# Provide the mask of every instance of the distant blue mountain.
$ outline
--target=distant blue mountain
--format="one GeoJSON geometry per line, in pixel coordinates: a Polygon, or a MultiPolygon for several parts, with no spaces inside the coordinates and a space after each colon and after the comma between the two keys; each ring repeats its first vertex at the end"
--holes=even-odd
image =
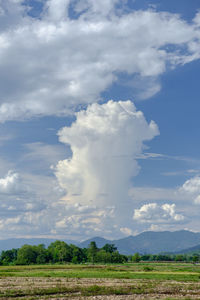
{"type": "Polygon", "coordinates": [[[200,254],[200,244],[198,245],[196,245],[196,246],[184,249],[183,249],[180,251],[175,252],[172,254],[192,254],[196,253],[200,254]]]}
{"type": "MultiPolygon", "coordinates": [[[[200,248],[200,233],[196,233],[184,230],[171,232],[170,231],[156,232],[150,231],[144,232],[136,236],[131,236],[124,238],[116,240],[111,240],[105,239],[101,237],[97,237],[91,238],[85,241],[80,243],[76,241],[70,240],[63,240],[67,243],[76,245],[82,248],[87,248],[91,241],[95,241],[98,247],[101,248],[107,243],[115,245],[120,253],[128,255],[138,252],[141,254],[147,253],[150,254],[154,254],[164,252],[174,252],[181,253],[181,251],[191,250],[190,248],[196,247],[196,250],[200,248]]],[[[19,248],[25,244],[34,245],[43,244],[47,246],[52,242],[53,242],[57,239],[34,238],[30,239],[12,238],[14,239],[0,240],[0,251],[15,248],[19,248]]]]}
{"type": "Polygon", "coordinates": [[[98,248],[102,248],[106,243],[110,243],[108,244],[114,243],[110,240],[109,240],[99,237],[96,237],[89,239],[78,244],[79,247],[82,248],[88,248],[89,244],[93,241],[95,241],[98,248]]]}
{"type": "Polygon", "coordinates": [[[187,248],[193,247],[200,244],[200,233],[196,233],[184,230],[177,231],[171,232],[170,231],[156,232],[150,231],[144,232],[136,236],[130,236],[122,239],[116,240],[107,240],[99,237],[95,237],[78,244],[79,247],[87,247],[91,241],[95,241],[98,247],[102,247],[106,243],[111,243],[115,245],[120,253],[128,255],[138,252],[142,254],[146,253],[153,254],[164,252],[171,252],[180,251],[187,248]]]}

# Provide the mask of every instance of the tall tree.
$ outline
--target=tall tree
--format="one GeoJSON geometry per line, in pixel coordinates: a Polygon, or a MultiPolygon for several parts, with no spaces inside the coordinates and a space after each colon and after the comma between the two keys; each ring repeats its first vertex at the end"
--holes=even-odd
{"type": "Polygon", "coordinates": [[[6,250],[1,252],[0,261],[1,264],[6,265],[11,264],[9,263],[14,263],[16,261],[17,257],[17,253],[18,249],[13,249],[11,250],[6,250]]]}
{"type": "Polygon", "coordinates": [[[72,258],[72,255],[70,246],[68,245],[63,241],[61,241],[57,240],[49,245],[48,250],[50,256],[53,262],[70,262],[72,258]]]}
{"type": "Polygon", "coordinates": [[[32,264],[36,263],[37,256],[37,252],[35,248],[35,246],[28,245],[24,245],[18,250],[17,257],[17,261],[16,263],[21,265],[25,265],[32,264]]]}
{"type": "Polygon", "coordinates": [[[109,253],[112,253],[117,250],[117,247],[113,244],[107,244],[109,243],[105,244],[102,248],[104,250],[109,253]]]}
{"type": "Polygon", "coordinates": [[[89,246],[88,249],[88,257],[89,261],[93,262],[92,263],[96,262],[96,257],[98,250],[97,246],[95,241],[92,241],[89,246]]]}

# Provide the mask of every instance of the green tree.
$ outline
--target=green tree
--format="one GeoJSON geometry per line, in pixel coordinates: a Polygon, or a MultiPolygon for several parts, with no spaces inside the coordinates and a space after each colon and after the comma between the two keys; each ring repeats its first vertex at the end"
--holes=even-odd
{"type": "Polygon", "coordinates": [[[17,255],[17,259],[16,263],[21,265],[25,265],[34,264],[36,263],[37,256],[37,252],[35,248],[35,246],[28,245],[24,245],[18,250],[17,255]]]}
{"type": "Polygon", "coordinates": [[[70,262],[72,258],[72,255],[70,246],[68,245],[63,241],[61,241],[57,240],[49,245],[48,250],[49,255],[51,260],[54,262],[70,262]]]}
{"type": "Polygon", "coordinates": [[[151,259],[151,255],[149,254],[145,254],[141,256],[141,260],[143,261],[147,261],[151,259]]]}
{"type": "Polygon", "coordinates": [[[71,244],[70,246],[72,255],[72,263],[77,263],[86,262],[87,258],[86,254],[85,254],[84,250],[76,246],[71,244]]]}
{"type": "Polygon", "coordinates": [[[111,262],[114,263],[124,263],[128,261],[128,257],[124,255],[122,255],[117,251],[116,251],[112,253],[111,256],[111,262]]]}
{"type": "Polygon", "coordinates": [[[0,261],[1,264],[4,265],[8,265],[12,263],[16,263],[15,262],[17,258],[17,253],[18,249],[13,249],[11,250],[6,250],[1,252],[0,261]]]}
{"type": "Polygon", "coordinates": [[[141,255],[140,257],[139,253],[135,253],[132,257],[132,261],[135,262],[139,262],[141,259],[141,255]]]}
{"type": "Polygon", "coordinates": [[[116,248],[114,244],[107,244],[109,243],[105,244],[102,248],[104,250],[109,253],[112,253],[117,250],[117,246],[116,248]]]}
{"type": "Polygon", "coordinates": [[[40,244],[37,246],[35,246],[35,250],[37,254],[36,263],[39,264],[43,264],[48,262],[49,258],[48,252],[45,248],[44,244],[40,244]]]}
{"type": "Polygon", "coordinates": [[[96,262],[105,263],[111,263],[112,258],[112,254],[108,252],[106,252],[103,248],[97,252],[96,257],[96,262]]]}
{"type": "Polygon", "coordinates": [[[96,257],[98,250],[97,246],[95,241],[92,241],[89,246],[88,249],[88,260],[93,263],[96,262],[96,257]]]}
{"type": "Polygon", "coordinates": [[[175,261],[184,261],[184,256],[180,254],[179,254],[175,256],[175,261]]]}
{"type": "Polygon", "coordinates": [[[199,260],[199,255],[198,254],[194,254],[192,257],[192,259],[193,263],[197,263],[199,260]]]}

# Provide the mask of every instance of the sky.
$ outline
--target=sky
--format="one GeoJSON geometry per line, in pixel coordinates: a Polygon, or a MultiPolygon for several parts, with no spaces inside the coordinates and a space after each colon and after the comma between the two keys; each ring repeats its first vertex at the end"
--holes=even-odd
{"type": "Polygon", "coordinates": [[[147,231],[182,230],[199,231],[200,221],[200,120],[199,116],[200,108],[200,9],[199,0],[48,0],[0,0],[0,239],[26,237],[47,237],[79,241],[96,236],[100,236],[111,239],[117,239],[147,231]]]}

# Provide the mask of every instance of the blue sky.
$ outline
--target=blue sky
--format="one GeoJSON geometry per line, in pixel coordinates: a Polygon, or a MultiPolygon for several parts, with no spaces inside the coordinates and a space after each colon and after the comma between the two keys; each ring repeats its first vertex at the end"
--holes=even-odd
{"type": "Polygon", "coordinates": [[[139,233],[146,230],[171,230],[188,229],[194,231],[199,231],[200,185],[200,142],[199,135],[200,121],[199,117],[200,105],[199,97],[200,57],[200,26],[199,1],[177,0],[162,1],[138,0],[133,1],[117,0],[94,1],[70,0],[4,1],[0,3],[0,149],[0,238],[15,237],[51,237],[81,240],[98,235],[108,238],[116,238],[139,233]]]}

